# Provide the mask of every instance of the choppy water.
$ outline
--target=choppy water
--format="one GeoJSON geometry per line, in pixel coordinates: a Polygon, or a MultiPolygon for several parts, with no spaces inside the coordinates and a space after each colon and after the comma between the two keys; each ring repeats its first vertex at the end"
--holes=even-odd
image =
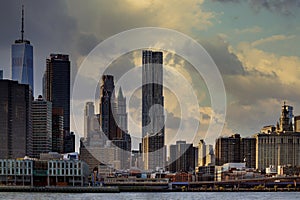
{"type": "Polygon", "coordinates": [[[84,193],[80,194],[68,193],[10,193],[2,192],[0,195],[0,200],[20,200],[40,200],[57,199],[61,200],[65,199],[78,200],[84,199],[85,200],[104,199],[115,200],[133,200],[138,199],[165,200],[170,199],[175,200],[179,200],[183,199],[187,200],[191,200],[195,199],[200,200],[207,200],[214,199],[227,200],[240,199],[245,200],[250,199],[248,200],[264,199],[268,200],[272,199],[273,200],[286,199],[290,200],[295,199],[300,199],[300,193],[294,192],[237,192],[195,192],[191,193],[187,192],[180,192],[158,193],[84,193]]]}

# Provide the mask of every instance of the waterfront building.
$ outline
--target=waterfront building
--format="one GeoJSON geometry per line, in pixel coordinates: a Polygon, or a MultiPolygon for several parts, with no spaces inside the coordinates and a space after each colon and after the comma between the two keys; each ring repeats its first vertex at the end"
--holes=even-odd
{"type": "Polygon", "coordinates": [[[44,160],[22,159],[0,159],[0,185],[11,185],[34,186],[84,186],[88,185],[88,176],[89,174],[88,165],[84,162],[80,160],[44,160]]]}
{"type": "Polygon", "coordinates": [[[143,154],[144,170],[153,170],[157,167],[164,167],[166,158],[164,147],[165,145],[165,138],[164,115],[164,110],[163,81],[163,52],[156,52],[148,50],[144,50],[142,53],[142,107],[142,140],[143,154]]]}
{"type": "Polygon", "coordinates": [[[217,138],[215,147],[216,165],[220,166],[226,163],[246,163],[246,167],[250,168],[254,168],[255,166],[256,149],[255,146],[255,138],[241,138],[239,134],[234,134],[234,135],[227,137],[223,137],[217,138]]]}
{"type": "Polygon", "coordinates": [[[4,159],[0,159],[0,185],[12,185],[33,186],[33,160],[28,160],[4,159]]]}
{"type": "Polygon", "coordinates": [[[293,131],[292,123],[290,119],[291,115],[289,110],[290,106],[286,105],[284,101],[283,107],[282,105],[281,115],[275,131],[267,133],[260,133],[255,135],[256,141],[256,168],[260,170],[264,170],[270,166],[288,165],[295,166],[300,166],[300,133],[293,131]]]}
{"type": "Polygon", "coordinates": [[[31,107],[32,95],[28,84],[20,84],[16,81],[6,80],[0,80],[0,113],[1,111],[0,119],[0,123],[1,127],[0,132],[1,143],[0,150],[0,159],[4,159],[21,158],[25,156],[32,156],[32,130],[31,107]]]}
{"type": "Polygon", "coordinates": [[[88,185],[88,180],[89,170],[88,166],[84,161],[80,160],[49,160],[48,163],[48,186],[84,186],[88,185]]]}
{"type": "Polygon", "coordinates": [[[12,46],[11,52],[12,64],[12,80],[18,81],[20,83],[25,84],[29,84],[30,89],[32,90],[32,95],[34,90],[33,71],[33,46],[31,45],[29,40],[25,40],[24,37],[24,6],[22,6],[22,21],[21,34],[21,38],[17,40],[15,40],[15,42],[12,46]]]}
{"type": "Polygon", "coordinates": [[[33,133],[32,131],[33,145],[33,153],[32,157],[37,158],[39,158],[40,154],[43,153],[47,153],[51,151],[52,151],[52,103],[48,101],[45,101],[41,95],[36,100],[32,102],[32,127],[33,133]]]}
{"type": "Polygon", "coordinates": [[[176,144],[174,145],[170,145],[170,160],[169,171],[172,172],[180,172],[184,171],[185,172],[194,171],[195,169],[195,152],[193,146],[193,144],[186,143],[186,141],[176,141],[176,144]]]}
{"type": "Polygon", "coordinates": [[[264,175],[255,171],[255,169],[246,167],[246,163],[225,163],[224,165],[215,167],[215,181],[223,181],[234,180],[247,179],[264,178],[264,175]]]}

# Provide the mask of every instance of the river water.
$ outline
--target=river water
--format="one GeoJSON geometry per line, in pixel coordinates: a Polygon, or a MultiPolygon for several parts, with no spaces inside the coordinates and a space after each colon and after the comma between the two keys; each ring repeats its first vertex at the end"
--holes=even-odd
{"type": "Polygon", "coordinates": [[[62,200],[66,199],[75,200],[82,200],[80,199],[89,200],[103,199],[114,200],[133,200],[138,199],[165,200],[169,199],[176,200],[182,200],[180,199],[188,200],[192,199],[203,200],[217,199],[222,200],[235,200],[233,199],[252,200],[263,199],[268,200],[272,199],[273,200],[286,199],[290,200],[295,199],[300,199],[300,192],[179,192],[157,193],[94,193],[44,193],[12,193],[2,192],[0,195],[0,200],[44,200],[57,199],[62,200]]]}

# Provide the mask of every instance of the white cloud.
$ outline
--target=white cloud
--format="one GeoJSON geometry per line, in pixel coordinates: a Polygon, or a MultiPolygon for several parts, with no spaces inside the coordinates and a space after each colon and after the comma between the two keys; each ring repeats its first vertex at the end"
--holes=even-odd
{"type": "Polygon", "coordinates": [[[251,43],[251,44],[253,47],[258,46],[263,44],[268,43],[274,42],[287,40],[295,38],[295,35],[285,36],[287,35],[272,35],[272,36],[265,38],[257,40],[251,43]]]}

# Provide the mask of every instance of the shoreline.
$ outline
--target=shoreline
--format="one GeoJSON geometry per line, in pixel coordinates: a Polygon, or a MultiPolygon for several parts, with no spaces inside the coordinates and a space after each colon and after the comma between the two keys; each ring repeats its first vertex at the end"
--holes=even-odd
{"type": "Polygon", "coordinates": [[[72,187],[74,186],[66,187],[42,187],[20,186],[0,186],[0,195],[2,191],[3,192],[21,192],[44,193],[110,193],[143,192],[201,192],[227,192],[225,193],[232,192],[234,193],[239,192],[300,192],[300,188],[266,188],[262,189],[244,188],[188,188],[190,189],[184,188],[178,188],[174,189],[164,188],[155,188],[147,186],[121,187],[121,186],[87,187],[72,187]]]}

